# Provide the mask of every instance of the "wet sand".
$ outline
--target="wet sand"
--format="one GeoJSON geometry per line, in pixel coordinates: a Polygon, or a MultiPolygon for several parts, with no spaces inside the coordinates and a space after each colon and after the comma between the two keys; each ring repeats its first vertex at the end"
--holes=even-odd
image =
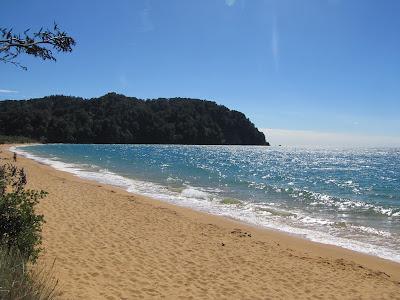
{"type": "MultiPolygon", "coordinates": [[[[50,195],[39,203],[38,211],[45,216],[46,223],[43,229],[43,252],[39,263],[50,264],[55,260],[54,274],[58,277],[63,299],[314,299],[400,299],[400,264],[336,247],[312,242],[280,232],[258,228],[221,217],[211,215],[172,205],[143,196],[131,194],[118,188],[82,179],[27,159],[19,157],[17,165],[26,169],[29,188],[46,190],[50,195]]],[[[0,156],[0,163],[11,162],[12,157],[7,145],[2,145],[0,156]]]]}

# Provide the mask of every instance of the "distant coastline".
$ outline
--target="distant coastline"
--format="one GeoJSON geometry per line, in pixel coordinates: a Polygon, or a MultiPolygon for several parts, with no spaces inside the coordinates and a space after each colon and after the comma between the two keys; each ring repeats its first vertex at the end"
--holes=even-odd
{"type": "Polygon", "coordinates": [[[9,100],[0,102],[0,135],[20,137],[45,143],[110,144],[174,144],[197,145],[259,145],[268,146],[264,133],[258,130],[252,122],[242,113],[210,101],[195,99],[182,98],[143,100],[114,93],[110,93],[98,98],[86,99],[67,96],[51,96],[37,99],[23,100],[9,100]]]}

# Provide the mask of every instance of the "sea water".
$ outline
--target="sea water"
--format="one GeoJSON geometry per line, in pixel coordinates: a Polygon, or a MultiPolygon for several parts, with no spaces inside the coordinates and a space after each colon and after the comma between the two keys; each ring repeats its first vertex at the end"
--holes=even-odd
{"type": "Polygon", "coordinates": [[[70,172],[80,177],[123,188],[130,192],[141,194],[179,205],[210,213],[229,217],[262,227],[275,229],[298,235],[314,241],[331,244],[400,262],[400,149],[324,149],[246,146],[192,146],[170,145],[88,145],[49,144],[20,147],[13,149],[21,154],[64,171],[70,172]]]}

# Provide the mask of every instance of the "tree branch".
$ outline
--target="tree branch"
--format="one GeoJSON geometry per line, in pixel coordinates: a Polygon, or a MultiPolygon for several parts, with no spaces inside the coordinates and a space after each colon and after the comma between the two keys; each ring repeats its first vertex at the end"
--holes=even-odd
{"type": "Polygon", "coordinates": [[[0,61],[7,63],[11,63],[25,69],[27,69],[14,60],[22,53],[39,57],[44,60],[48,59],[51,60],[56,60],[51,49],[55,50],[58,52],[71,52],[74,45],[76,44],[74,39],[65,32],[61,31],[55,23],[54,26],[53,31],[40,29],[38,32],[28,35],[29,29],[24,32],[22,36],[19,34],[13,34],[12,29],[0,28],[0,37],[2,38],[0,41],[0,61]]]}

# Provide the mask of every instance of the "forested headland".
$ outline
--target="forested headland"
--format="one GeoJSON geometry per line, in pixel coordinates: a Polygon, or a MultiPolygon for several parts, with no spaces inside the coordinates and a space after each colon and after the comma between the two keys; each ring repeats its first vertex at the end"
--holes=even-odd
{"type": "Polygon", "coordinates": [[[50,96],[42,98],[26,100],[8,100],[0,102],[0,135],[11,136],[21,136],[42,142],[53,143],[111,143],[156,144],[249,145],[270,145],[266,142],[265,137],[243,113],[228,108],[210,101],[184,98],[179,98],[143,100],[114,93],[110,93],[98,98],[86,99],[68,96],[50,96]]]}

